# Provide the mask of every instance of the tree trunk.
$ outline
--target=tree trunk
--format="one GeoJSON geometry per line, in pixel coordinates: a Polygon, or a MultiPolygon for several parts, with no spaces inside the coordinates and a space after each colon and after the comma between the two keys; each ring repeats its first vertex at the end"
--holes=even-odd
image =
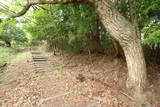
{"type": "Polygon", "coordinates": [[[136,31],[135,29],[127,19],[126,19],[117,11],[109,0],[100,0],[102,1],[97,1],[94,5],[97,12],[103,24],[106,29],[111,35],[114,39],[118,41],[122,47],[125,55],[128,68],[128,73],[127,84],[126,82],[127,87],[136,90],[136,92],[142,92],[145,88],[147,84],[147,80],[146,67],[145,61],[143,53],[141,44],[139,38],[137,38],[136,31]]]}
{"type": "Polygon", "coordinates": [[[132,88],[133,90],[133,87],[136,91],[137,92],[143,92],[143,91],[146,87],[147,79],[146,70],[146,66],[145,62],[142,48],[140,43],[139,40],[135,40],[137,41],[131,41],[131,43],[126,46],[128,47],[123,47],[123,48],[125,55],[127,63],[128,71],[128,76],[126,84],[128,88],[132,88]]]}
{"type": "Polygon", "coordinates": [[[9,41],[5,41],[7,47],[11,47],[11,42],[9,41]]]}

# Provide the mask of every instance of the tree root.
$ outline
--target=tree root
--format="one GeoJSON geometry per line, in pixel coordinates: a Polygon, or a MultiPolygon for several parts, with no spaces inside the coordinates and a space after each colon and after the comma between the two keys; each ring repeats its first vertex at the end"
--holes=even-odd
{"type": "Polygon", "coordinates": [[[124,95],[129,99],[133,101],[134,101],[134,98],[125,93],[121,91],[119,91],[120,93],[124,95]]]}
{"type": "Polygon", "coordinates": [[[49,100],[52,100],[57,98],[60,97],[67,95],[73,92],[74,91],[70,91],[68,92],[64,92],[66,93],[59,94],[55,96],[41,99],[39,100],[38,107],[39,107],[45,102],[49,100]]]}

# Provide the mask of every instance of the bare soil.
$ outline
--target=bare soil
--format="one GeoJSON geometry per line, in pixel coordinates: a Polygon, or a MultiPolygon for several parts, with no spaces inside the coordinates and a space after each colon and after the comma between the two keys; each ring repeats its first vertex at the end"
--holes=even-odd
{"type": "MultiPolygon", "coordinates": [[[[48,63],[44,62],[40,64],[41,69],[36,69],[33,63],[33,60],[30,53],[26,58],[18,62],[12,62],[6,66],[8,67],[4,69],[3,68],[3,72],[0,76],[1,83],[0,84],[0,106],[3,107],[137,107],[139,106],[132,95],[126,90],[125,85],[127,70],[126,64],[124,60],[113,58],[112,56],[98,55],[94,54],[90,55],[85,54],[77,55],[68,54],[60,55],[48,55],[48,63]]],[[[154,66],[149,65],[148,67],[150,87],[150,92],[155,93],[154,98],[149,97],[150,101],[150,107],[160,107],[160,89],[160,68],[158,65],[154,66]]],[[[149,107],[144,104],[140,107],[149,107]]]]}

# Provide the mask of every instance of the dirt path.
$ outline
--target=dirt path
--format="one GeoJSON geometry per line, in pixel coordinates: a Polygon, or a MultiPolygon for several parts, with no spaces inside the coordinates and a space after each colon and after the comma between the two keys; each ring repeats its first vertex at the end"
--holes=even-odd
{"type": "Polygon", "coordinates": [[[119,90],[122,92],[127,93],[123,88],[127,70],[125,64],[121,64],[116,60],[110,57],[104,56],[100,56],[98,57],[94,55],[90,57],[87,55],[68,55],[66,54],[62,56],[58,55],[58,56],[47,56],[42,52],[38,50],[34,50],[23,60],[17,63],[12,63],[7,67],[8,69],[4,71],[5,75],[10,74],[10,77],[6,83],[0,85],[0,106],[5,107],[136,107],[134,103],[130,101],[132,97],[130,98],[122,94],[119,90]],[[119,100],[124,97],[125,101],[119,100]]]}

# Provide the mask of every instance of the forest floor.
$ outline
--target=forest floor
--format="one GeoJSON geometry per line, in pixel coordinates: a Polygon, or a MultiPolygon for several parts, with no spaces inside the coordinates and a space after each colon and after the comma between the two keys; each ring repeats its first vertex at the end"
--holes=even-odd
{"type": "MultiPolygon", "coordinates": [[[[134,101],[134,97],[130,95],[128,91],[126,90],[125,85],[127,70],[126,64],[124,60],[117,59],[110,56],[92,54],[92,55],[83,54],[79,55],[67,54],[61,55],[57,55],[47,54],[43,52],[35,54],[35,57],[30,51],[23,53],[19,60],[10,61],[5,68],[1,70],[0,77],[0,107],[139,107],[138,103],[134,101]],[[40,61],[36,60],[33,60],[34,57],[38,58],[43,56],[47,58],[40,61]]],[[[148,77],[151,84],[150,87],[152,92],[156,93],[154,98],[151,98],[150,107],[160,107],[160,68],[158,65],[154,67],[150,65],[148,68],[149,73],[148,77]]],[[[143,103],[143,107],[149,107],[149,106],[145,106],[143,103]]]]}

